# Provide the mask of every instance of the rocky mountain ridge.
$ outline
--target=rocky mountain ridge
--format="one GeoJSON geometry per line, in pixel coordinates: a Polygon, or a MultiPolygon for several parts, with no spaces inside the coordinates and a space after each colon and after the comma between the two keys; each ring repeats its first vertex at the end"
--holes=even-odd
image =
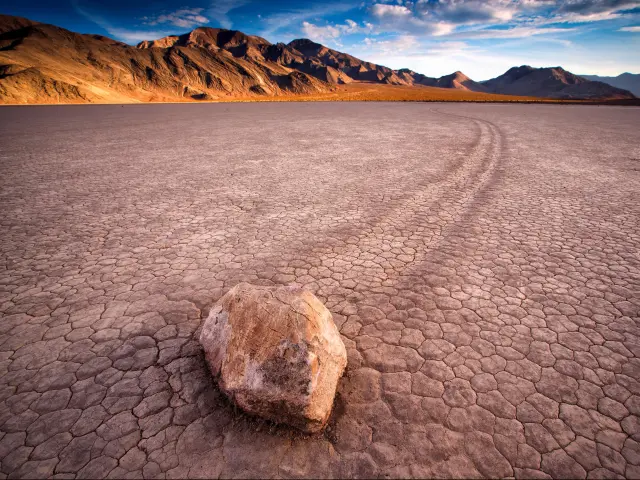
{"type": "Polygon", "coordinates": [[[640,96],[640,74],[635,74],[626,72],[616,76],[581,75],[580,76],[589,80],[602,82],[621,89],[627,90],[637,96],[640,96]]]}
{"type": "Polygon", "coordinates": [[[356,58],[307,39],[297,39],[287,44],[281,43],[272,44],[266,39],[237,31],[206,27],[199,27],[190,32],[142,42],[133,46],[99,35],[78,34],[56,26],[34,22],[24,18],[0,15],[0,103],[110,102],[210,100],[264,96],[283,96],[295,94],[319,94],[333,92],[340,85],[359,83],[412,87],[431,87],[485,93],[567,99],[615,99],[634,98],[631,93],[600,82],[594,82],[572,74],[559,67],[538,69],[526,66],[515,67],[497,78],[477,83],[459,71],[439,78],[429,77],[408,69],[395,70],[356,58]]]}
{"type": "Polygon", "coordinates": [[[569,72],[560,67],[535,68],[527,65],[522,66],[512,68],[500,76],[481,83],[490,92],[511,95],[526,95],[531,96],[564,99],[634,98],[632,93],[598,81],[592,81],[569,72]]]}

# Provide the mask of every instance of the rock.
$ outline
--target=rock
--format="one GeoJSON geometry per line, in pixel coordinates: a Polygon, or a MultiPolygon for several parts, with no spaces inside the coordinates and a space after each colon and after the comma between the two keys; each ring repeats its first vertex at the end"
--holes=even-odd
{"type": "Polygon", "coordinates": [[[330,414],[338,381],[346,367],[347,359],[346,350],[329,311],[312,293],[293,286],[265,287],[241,283],[232,288],[212,309],[201,330],[200,339],[207,362],[222,391],[243,410],[278,423],[286,423],[306,432],[318,432],[324,427],[330,414]]]}

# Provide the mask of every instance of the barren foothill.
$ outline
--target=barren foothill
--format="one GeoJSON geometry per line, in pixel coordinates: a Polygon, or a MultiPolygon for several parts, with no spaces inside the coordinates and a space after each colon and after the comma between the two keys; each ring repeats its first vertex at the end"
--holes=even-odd
{"type": "Polygon", "coordinates": [[[640,190],[640,108],[626,107],[340,102],[334,103],[209,104],[18,107],[0,108],[0,475],[12,478],[60,475],[72,477],[393,477],[640,478],[640,190]],[[231,408],[211,380],[195,332],[211,305],[239,281],[268,285],[297,283],[310,289],[332,311],[349,356],[327,432],[309,437],[249,417],[231,408]]]}

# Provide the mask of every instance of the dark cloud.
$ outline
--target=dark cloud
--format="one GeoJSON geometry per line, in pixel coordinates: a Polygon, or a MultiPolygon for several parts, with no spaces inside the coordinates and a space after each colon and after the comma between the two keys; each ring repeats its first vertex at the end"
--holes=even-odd
{"type": "Polygon", "coordinates": [[[590,14],[598,14],[606,12],[615,12],[623,10],[628,10],[636,8],[640,8],[640,1],[630,0],[567,0],[559,3],[556,11],[559,13],[575,13],[587,15],[590,14]]]}
{"type": "Polygon", "coordinates": [[[415,8],[416,13],[425,17],[431,17],[455,24],[498,23],[502,21],[509,20],[518,11],[519,7],[518,2],[507,0],[442,0],[440,1],[417,1],[415,8]]]}

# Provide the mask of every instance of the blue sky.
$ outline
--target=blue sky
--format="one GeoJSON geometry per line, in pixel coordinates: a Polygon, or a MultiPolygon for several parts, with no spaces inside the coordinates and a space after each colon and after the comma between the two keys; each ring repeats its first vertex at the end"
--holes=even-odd
{"type": "Polygon", "coordinates": [[[459,69],[475,80],[484,80],[499,75],[512,66],[526,64],[538,67],[560,65],[574,73],[614,75],[627,71],[640,74],[640,0],[389,0],[326,2],[227,0],[114,0],[108,3],[91,0],[4,0],[1,13],[23,16],[83,33],[99,33],[133,44],[142,40],[182,33],[202,25],[235,29],[261,36],[272,42],[287,42],[295,38],[306,37],[361,58],[394,68],[406,67],[430,76],[441,76],[459,69]]]}

